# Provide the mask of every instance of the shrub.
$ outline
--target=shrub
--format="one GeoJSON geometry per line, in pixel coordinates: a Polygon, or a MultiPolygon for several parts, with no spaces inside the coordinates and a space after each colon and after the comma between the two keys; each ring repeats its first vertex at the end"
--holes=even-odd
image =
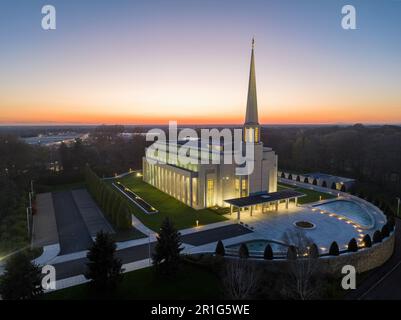
{"type": "Polygon", "coordinates": [[[272,248],[270,244],[267,244],[266,248],[265,246],[264,255],[264,259],[271,260],[275,257],[274,256],[272,248]]]}
{"type": "Polygon", "coordinates": [[[334,181],[331,185],[331,189],[336,190],[337,190],[337,187],[335,182],[334,181]]]}
{"type": "Polygon", "coordinates": [[[288,247],[287,254],[287,259],[290,260],[296,260],[297,258],[297,250],[295,246],[291,245],[288,247]]]}
{"type": "Polygon", "coordinates": [[[316,177],[313,181],[313,185],[317,185],[317,180],[316,177]]]}
{"type": "Polygon", "coordinates": [[[343,184],[341,187],[341,191],[344,192],[348,191],[346,190],[346,186],[343,184]]]}
{"type": "Polygon", "coordinates": [[[363,239],[364,246],[369,248],[370,247],[372,246],[372,242],[371,238],[369,234],[366,234],[363,239]]]}
{"type": "Polygon", "coordinates": [[[225,248],[221,240],[220,239],[217,243],[215,251],[215,254],[220,256],[224,256],[225,254],[225,248]]]}
{"type": "Polygon", "coordinates": [[[322,187],[327,188],[327,183],[328,182],[324,181],[323,180],[322,187]]]}
{"type": "Polygon", "coordinates": [[[383,238],[382,239],[382,235],[380,231],[381,230],[376,230],[373,236],[373,243],[379,243],[381,242],[383,238]]]}
{"type": "Polygon", "coordinates": [[[281,178],[285,178],[285,173],[283,171],[281,174],[281,178]]]}
{"type": "Polygon", "coordinates": [[[348,251],[351,252],[357,252],[358,250],[358,245],[356,240],[354,239],[356,238],[353,238],[349,241],[348,246],[348,251]]]}
{"type": "Polygon", "coordinates": [[[309,179],[307,177],[304,179],[304,183],[309,183],[309,179]]]}
{"type": "Polygon", "coordinates": [[[288,179],[291,180],[293,179],[292,174],[289,174],[288,179]]]}
{"type": "Polygon", "coordinates": [[[382,228],[381,230],[382,238],[385,238],[389,236],[390,234],[390,232],[389,227],[387,222],[382,228]]]}
{"type": "Polygon", "coordinates": [[[296,179],[297,182],[301,182],[299,181],[301,180],[299,174],[296,179]]]}
{"type": "Polygon", "coordinates": [[[337,242],[333,241],[331,245],[329,251],[329,255],[336,256],[340,255],[339,254],[339,247],[337,243],[337,242]]]}
{"type": "Polygon", "coordinates": [[[310,246],[309,251],[309,255],[313,258],[318,258],[319,256],[319,250],[316,244],[314,243],[310,246]]]}
{"type": "Polygon", "coordinates": [[[243,243],[240,245],[239,252],[239,256],[240,258],[245,259],[249,257],[249,251],[247,246],[245,246],[247,245],[243,243]]]}

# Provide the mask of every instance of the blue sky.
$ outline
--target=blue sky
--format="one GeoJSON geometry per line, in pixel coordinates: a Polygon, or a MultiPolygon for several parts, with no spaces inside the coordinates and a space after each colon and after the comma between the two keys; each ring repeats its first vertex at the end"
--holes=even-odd
{"type": "Polygon", "coordinates": [[[326,0],[204,1],[132,1],[124,0],[106,1],[50,0],[44,1],[0,0],[0,85],[3,89],[0,93],[0,122],[108,122],[160,122],[176,119],[186,122],[210,122],[214,119],[240,123],[243,116],[246,91],[251,36],[256,37],[256,62],[259,103],[263,121],[276,123],[335,122],[401,122],[401,0],[326,0]],[[41,27],[41,7],[46,4],[53,4],[57,10],[57,31],[43,31],[41,27]],[[341,7],[346,4],[355,5],[357,12],[357,30],[346,31],[341,28],[341,7]]]}

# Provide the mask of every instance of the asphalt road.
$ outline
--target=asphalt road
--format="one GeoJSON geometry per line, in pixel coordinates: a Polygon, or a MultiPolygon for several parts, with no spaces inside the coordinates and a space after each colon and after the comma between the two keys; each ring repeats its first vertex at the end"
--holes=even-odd
{"type": "Polygon", "coordinates": [[[362,300],[401,300],[401,223],[400,219],[396,219],[395,249],[392,256],[385,264],[369,273],[364,281],[360,284],[356,290],[349,293],[346,297],[346,299],[351,300],[357,299],[362,300]]]}
{"type": "MultiPolygon", "coordinates": [[[[200,245],[237,236],[251,232],[248,229],[236,224],[225,226],[214,229],[202,231],[187,235],[182,236],[182,242],[196,245],[200,245]]],[[[149,258],[149,249],[152,255],[156,242],[149,243],[117,251],[116,256],[121,259],[123,264],[143,260],[149,258]]],[[[57,280],[85,273],[86,271],[86,264],[88,261],[85,257],[77,260],[55,264],[57,280]]]]}
{"type": "Polygon", "coordinates": [[[60,254],[62,255],[79,251],[85,250],[93,244],[88,230],[70,191],[54,192],[53,195],[53,199],[58,233],[60,246],[60,254]]]}

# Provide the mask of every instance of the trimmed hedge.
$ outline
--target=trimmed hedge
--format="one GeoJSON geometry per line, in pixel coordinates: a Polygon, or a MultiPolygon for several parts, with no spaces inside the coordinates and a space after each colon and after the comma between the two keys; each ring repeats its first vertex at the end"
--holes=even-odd
{"type": "Polygon", "coordinates": [[[247,246],[245,246],[247,245],[243,243],[240,245],[239,252],[239,257],[243,259],[247,259],[249,256],[249,251],[247,246]]]}
{"type": "Polygon", "coordinates": [[[363,239],[364,246],[368,248],[372,246],[372,242],[371,238],[369,234],[366,234],[363,239]]]}
{"type": "Polygon", "coordinates": [[[101,179],[88,167],[87,167],[85,171],[85,180],[89,191],[92,196],[99,205],[104,213],[109,219],[113,225],[119,229],[124,230],[132,228],[132,220],[130,207],[126,199],[123,199],[114,188],[106,183],[101,179]]]}
{"type": "Polygon", "coordinates": [[[339,254],[339,247],[337,243],[337,242],[333,241],[331,245],[329,251],[329,255],[336,256],[340,255],[339,254]]]}
{"type": "Polygon", "coordinates": [[[374,232],[373,239],[373,243],[380,243],[383,239],[382,235],[380,231],[381,230],[377,230],[374,232]]]}
{"type": "Polygon", "coordinates": [[[267,244],[266,248],[265,246],[264,255],[264,259],[268,260],[272,260],[274,257],[273,251],[271,245],[269,244],[267,244]]]}
{"type": "Polygon", "coordinates": [[[225,248],[221,240],[220,239],[217,243],[215,251],[215,254],[220,256],[224,256],[225,254],[225,248]]]}
{"type": "Polygon", "coordinates": [[[358,245],[356,240],[354,239],[356,238],[352,238],[349,242],[348,244],[348,248],[347,248],[349,252],[357,252],[358,250],[358,245]]]}

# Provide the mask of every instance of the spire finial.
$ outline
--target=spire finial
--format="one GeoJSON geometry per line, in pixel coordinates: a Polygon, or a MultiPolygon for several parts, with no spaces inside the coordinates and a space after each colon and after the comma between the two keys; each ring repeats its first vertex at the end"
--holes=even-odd
{"type": "Polygon", "coordinates": [[[255,41],[253,36],[252,41],[252,49],[254,49],[254,47],[255,41]]]}

